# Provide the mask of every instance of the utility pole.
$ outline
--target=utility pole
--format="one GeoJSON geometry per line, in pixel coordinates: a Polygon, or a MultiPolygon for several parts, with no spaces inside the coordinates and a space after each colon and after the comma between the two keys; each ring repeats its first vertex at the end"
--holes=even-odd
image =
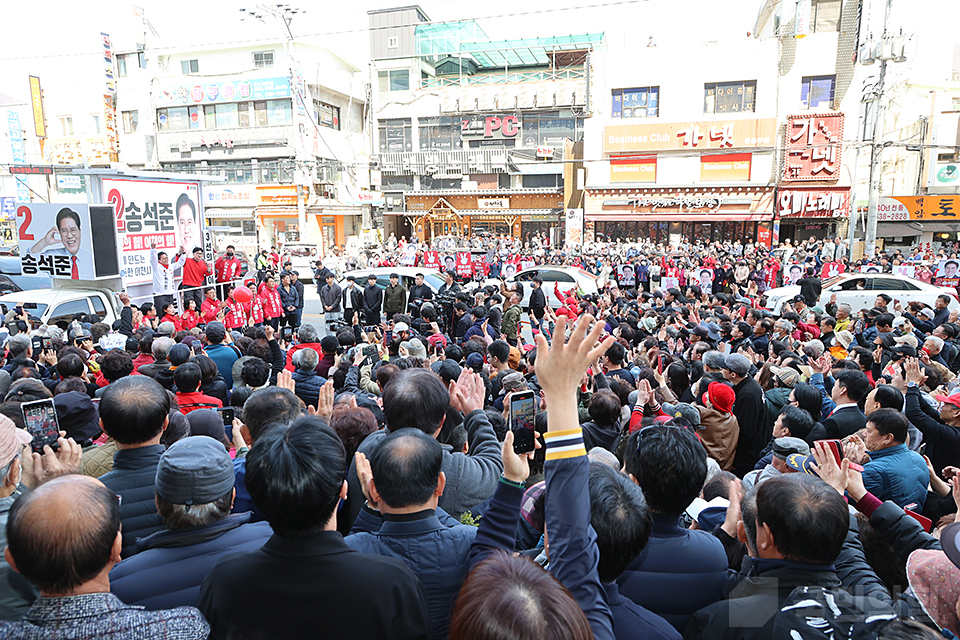
{"type": "MultiPolygon", "coordinates": [[[[878,145],[877,136],[883,112],[882,98],[888,59],[881,55],[879,78],[874,94],[874,120],[872,124],[870,154],[869,195],[864,247],[864,257],[872,258],[876,248],[877,213],[880,189],[881,172],[879,166],[883,145],[878,145]]],[[[888,37],[888,24],[893,0],[886,0],[885,7],[883,29],[880,48],[888,37]]]]}

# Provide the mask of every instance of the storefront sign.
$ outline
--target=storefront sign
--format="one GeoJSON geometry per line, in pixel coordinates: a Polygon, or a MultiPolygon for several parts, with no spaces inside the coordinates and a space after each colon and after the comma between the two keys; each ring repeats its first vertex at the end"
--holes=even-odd
{"type": "Polygon", "coordinates": [[[203,199],[206,207],[229,207],[233,206],[244,207],[252,207],[259,204],[259,200],[256,187],[252,185],[211,185],[203,187],[203,199]]]}
{"type": "Polygon", "coordinates": [[[510,198],[477,198],[478,209],[510,209],[510,198]]]}
{"type": "Polygon", "coordinates": [[[213,81],[206,79],[196,84],[179,84],[162,87],[156,93],[157,108],[180,105],[208,103],[218,103],[288,98],[292,95],[289,77],[276,77],[245,80],[213,81]]]}
{"type": "Polygon", "coordinates": [[[12,197],[0,197],[0,219],[9,220],[13,219],[16,209],[16,199],[12,197]]]}
{"type": "Polygon", "coordinates": [[[910,221],[914,220],[941,221],[960,221],[960,195],[946,195],[942,196],[904,196],[882,197],[878,203],[878,221],[910,221]]]}
{"type": "Polygon", "coordinates": [[[610,182],[656,182],[657,160],[656,156],[648,157],[614,157],[610,159],[610,182]]]}
{"type": "Polygon", "coordinates": [[[29,175],[53,175],[53,167],[45,165],[12,165],[8,167],[8,172],[12,174],[29,175]]]}
{"type": "Polygon", "coordinates": [[[553,158],[555,151],[553,147],[546,147],[542,146],[537,148],[537,158],[553,158]]]}
{"type": "Polygon", "coordinates": [[[103,60],[105,79],[106,91],[111,94],[116,93],[116,86],[113,68],[113,59],[111,42],[109,34],[101,33],[102,47],[104,60],[103,60]]]}
{"type": "Polygon", "coordinates": [[[480,116],[464,117],[461,121],[461,140],[472,140],[515,139],[521,131],[519,116],[514,115],[500,116],[480,116]]]}
{"type": "Polygon", "coordinates": [[[786,136],[787,153],[783,176],[785,180],[835,180],[839,178],[839,170],[841,162],[844,117],[842,113],[830,113],[832,114],[793,116],[788,117],[786,136]]]}
{"type": "Polygon", "coordinates": [[[743,182],[750,181],[752,154],[748,153],[739,154],[705,155],[701,156],[701,168],[700,177],[701,181],[710,181],[743,182]]]}
{"type": "Polygon", "coordinates": [[[849,212],[849,188],[797,189],[786,189],[782,188],[778,190],[776,210],[779,218],[831,218],[846,217],[849,212]]]}
{"type": "Polygon", "coordinates": [[[579,208],[571,208],[566,210],[565,217],[565,244],[570,247],[579,246],[583,241],[583,209],[579,208]]]}
{"type": "Polygon", "coordinates": [[[676,208],[682,211],[684,210],[705,209],[712,211],[719,209],[723,202],[722,198],[718,196],[678,196],[674,197],[643,198],[630,201],[635,207],[644,208],[649,208],[654,213],[658,208],[676,208]]]}
{"type": "Polygon", "coordinates": [[[932,169],[929,184],[932,187],[960,187],[960,163],[952,162],[938,162],[932,169]]]}
{"type": "MultiPolygon", "coordinates": [[[[120,248],[120,271],[126,286],[152,282],[151,243],[155,243],[158,251],[175,252],[182,245],[188,252],[195,246],[203,246],[203,221],[199,183],[111,179],[104,178],[102,182],[104,195],[108,203],[113,206],[116,220],[117,242],[120,248]]],[[[208,260],[212,255],[204,255],[208,260]]]]}
{"type": "Polygon", "coordinates": [[[74,192],[79,192],[85,190],[85,181],[84,176],[76,175],[57,175],[56,179],[58,191],[67,193],[74,192]]]}
{"type": "Polygon", "coordinates": [[[696,149],[724,149],[769,147],[776,143],[776,118],[743,120],[615,125],[606,127],[604,131],[604,152],[609,154],[642,151],[696,149]]]}
{"type": "Polygon", "coordinates": [[[29,76],[29,81],[33,114],[35,127],[35,135],[39,138],[46,138],[46,129],[42,93],[39,78],[35,76],[29,76]]]}
{"type": "Polygon", "coordinates": [[[259,200],[259,204],[266,205],[290,205],[294,206],[298,205],[297,198],[296,186],[292,185],[282,185],[280,186],[263,186],[257,187],[257,193],[259,200]]]}

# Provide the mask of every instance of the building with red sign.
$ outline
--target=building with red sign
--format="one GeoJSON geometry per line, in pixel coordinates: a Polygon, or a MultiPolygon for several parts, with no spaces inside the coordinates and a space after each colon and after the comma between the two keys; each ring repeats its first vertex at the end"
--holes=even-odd
{"type": "Polygon", "coordinates": [[[571,161],[580,157],[587,106],[592,52],[603,43],[603,34],[525,38],[521,40],[491,40],[474,20],[433,24],[418,6],[369,12],[375,124],[373,181],[378,181],[385,197],[384,234],[429,239],[440,235],[505,234],[526,238],[535,233],[547,234],[555,242],[562,241],[565,203],[574,198],[576,179],[571,161]]]}

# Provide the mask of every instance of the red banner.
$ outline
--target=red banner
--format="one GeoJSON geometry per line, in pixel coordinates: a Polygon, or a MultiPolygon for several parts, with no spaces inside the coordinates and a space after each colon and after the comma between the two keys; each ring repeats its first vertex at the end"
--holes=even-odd
{"type": "Polygon", "coordinates": [[[425,269],[429,269],[440,270],[441,268],[439,254],[437,251],[426,251],[423,255],[424,263],[423,265],[425,269]]]}
{"type": "Polygon", "coordinates": [[[471,255],[469,251],[456,252],[456,270],[459,277],[472,277],[473,273],[473,267],[471,259],[471,255]]]}
{"type": "Polygon", "coordinates": [[[834,262],[828,262],[823,264],[821,276],[822,279],[826,279],[834,277],[844,273],[846,268],[846,265],[840,262],[832,261],[834,262]]]}

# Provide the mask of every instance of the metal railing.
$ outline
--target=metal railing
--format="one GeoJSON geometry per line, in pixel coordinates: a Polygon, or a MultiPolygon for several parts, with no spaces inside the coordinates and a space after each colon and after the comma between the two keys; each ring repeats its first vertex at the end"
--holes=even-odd
{"type": "Polygon", "coordinates": [[[586,75],[584,69],[564,69],[555,71],[511,72],[500,74],[468,75],[453,77],[429,77],[421,79],[420,89],[435,89],[447,87],[468,86],[478,86],[546,82],[564,80],[584,79],[586,75]]]}

